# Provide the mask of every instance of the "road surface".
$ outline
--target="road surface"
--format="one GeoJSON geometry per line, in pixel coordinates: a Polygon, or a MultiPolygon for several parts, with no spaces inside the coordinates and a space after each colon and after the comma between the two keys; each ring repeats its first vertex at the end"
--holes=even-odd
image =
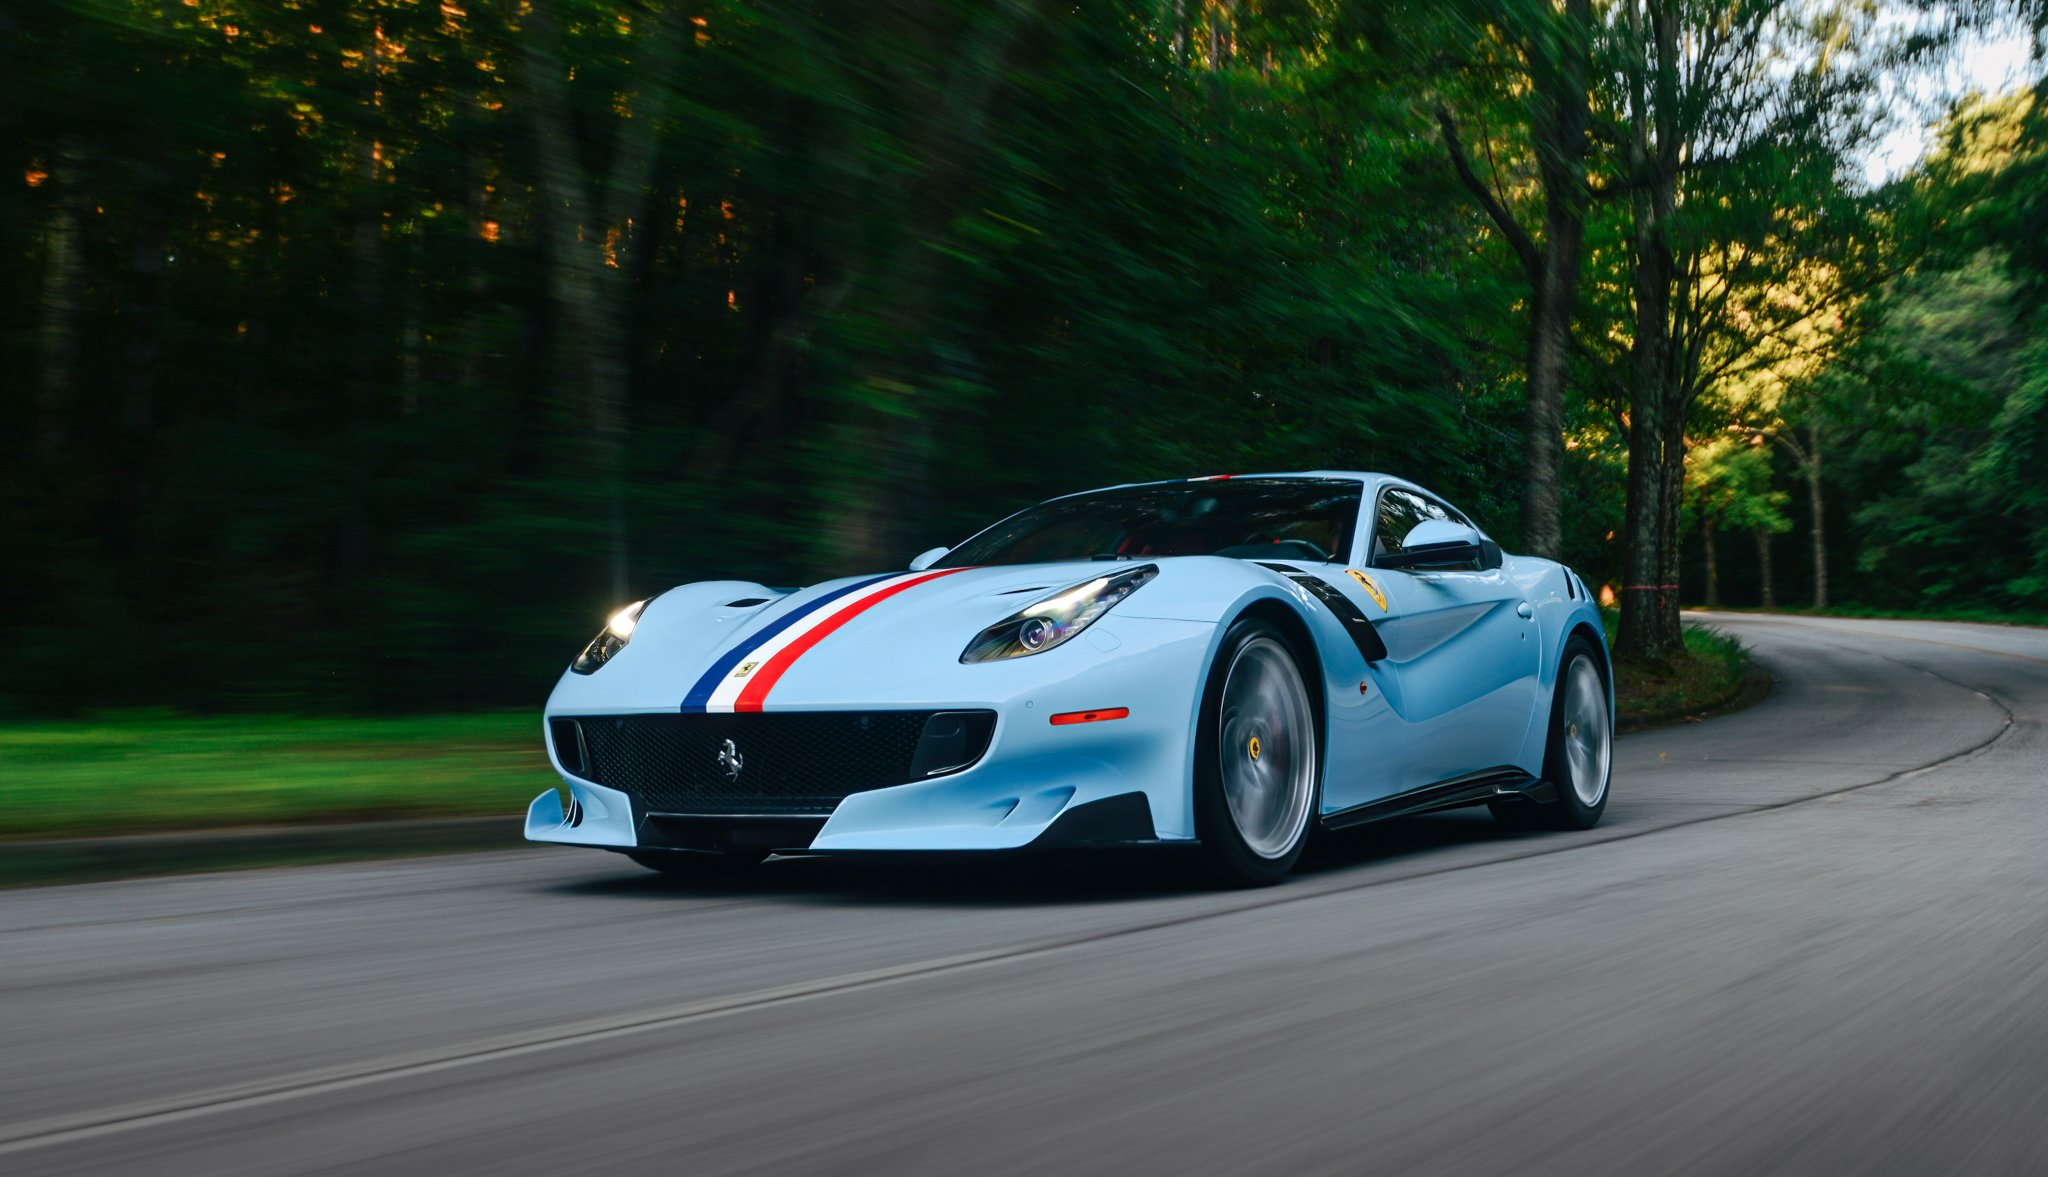
{"type": "Polygon", "coordinates": [[[1332,841],[1289,883],[1262,892],[1190,892],[1153,858],[916,869],[780,860],[738,884],[678,886],[601,852],[546,850],[0,892],[0,1172],[185,1174],[634,1172],[975,1174],[1102,1172],[1420,1174],[2048,1173],[2048,631],[1933,623],[1724,617],[1780,681],[1770,699],[1741,714],[1623,738],[1606,823],[1587,834],[1502,835],[1480,811],[1413,819],[1332,841]]]}

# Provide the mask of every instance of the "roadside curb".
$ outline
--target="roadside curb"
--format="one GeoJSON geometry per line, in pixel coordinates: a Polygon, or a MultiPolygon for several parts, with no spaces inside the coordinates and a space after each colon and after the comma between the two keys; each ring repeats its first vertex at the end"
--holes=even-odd
{"type": "Polygon", "coordinates": [[[524,845],[519,814],[489,816],[235,828],[28,842],[0,842],[0,887],[15,887],[269,866],[506,849],[524,845]]]}

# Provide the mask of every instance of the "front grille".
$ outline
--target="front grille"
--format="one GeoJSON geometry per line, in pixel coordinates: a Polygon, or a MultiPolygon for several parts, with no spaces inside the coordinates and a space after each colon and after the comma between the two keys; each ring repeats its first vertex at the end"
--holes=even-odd
{"type": "Polygon", "coordinates": [[[704,815],[826,815],[848,794],[939,776],[968,767],[985,752],[994,727],[994,712],[873,711],[722,714],[667,714],[574,718],[574,733],[559,719],[551,730],[563,765],[579,776],[630,794],[641,812],[704,815]],[[581,761],[559,751],[569,735],[580,735],[581,761]],[[728,771],[736,753],[738,771],[728,771]]]}

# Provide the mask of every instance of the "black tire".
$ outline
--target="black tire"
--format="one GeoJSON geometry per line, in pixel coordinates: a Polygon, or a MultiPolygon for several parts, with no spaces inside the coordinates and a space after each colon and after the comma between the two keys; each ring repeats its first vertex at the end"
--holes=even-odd
{"type": "Polygon", "coordinates": [[[1556,799],[1548,803],[1508,802],[1488,803],[1496,820],[1509,829],[1590,829],[1602,819],[1611,789],[1613,739],[1607,660],[1592,640],[1581,634],[1570,637],[1561,653],[1551,707],[1543,776],[1554,788],[1556,799]],[[1581,718],[1586,726],[1598,725],[1596,736],[1582,738],[1582,726],[1567,713],[1574,701],[1588,709],[1581,718]],[[1592,756],[1584,750],[1588,739],[1605,745],[1604,755],[1592,756]],[[1586,675],[1578,681],[1579,696],[1573,697],[1571,678],[1586,675]]]}
{"type": "Polygon", "coordinates": [[[647,849],[625,851],[626,856],[638,865],[665,875],[681,878],[709,878],[730,876],[750,869],[766,859],[768,852],[763,850],[733,850],[714,852],[647,849]]]}
{"type": "MultiPolygon", "coordinates": [[[[1229,886],[1263,886],[1284,878],[1299,860],[1317,817],[1322,779],[1322,727],[1313,692],[1318,689],[1301,670],[1305,660],[1288,634],[1261,618],[1241,618],[1228,628],[1207,681],[1197,725],[1193,793],[1196,828],[1211,879],[1229,886]],[[1223,733],[1227,722],[1238,732],[1246,731],[1245,707],[1232,707],[1233,717],[1225,717],[1225,696],[1234,668],[1246,667],[1246,658],[1256,659],[1260,680],[1278,690],[1284,721],[1258,728],[1243,754],[1254,762],[1270,755],[1275,778],[1288,777],[1284,787],[1274,792],[1270,828],[1264,831],[1275,844],[1262,852],[1248,840],[1226,794],[1223,733]],[[1305,817],[1297,823],[1293,813],[1300,804],[1299,756],[1308,756],[1305,817]],[[1286,683],[1288,674],[1300,689],[1300,705],[1306,707],[1306,728],[1294,721],[1294,704],[1286,683]]],[[[1232,766],[1242,780],[1243,766],[1232,766]]]]}

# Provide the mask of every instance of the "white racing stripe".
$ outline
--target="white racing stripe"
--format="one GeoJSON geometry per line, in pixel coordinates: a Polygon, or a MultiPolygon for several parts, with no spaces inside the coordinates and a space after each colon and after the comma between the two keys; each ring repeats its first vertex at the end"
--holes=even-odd
{"type": "Polygon", "coordinates": [[[925,577],[925,573],[911,572],[870,584],[861,591],[830,607],[818,610],[777,635],[750,653],[714,689],[705,707],[709,713],[732,713],[739,697],[751,680],[776,655],[814,630],[843,614],[863,610],[874,596],[889,592],[899,585],[925,577]]]}

